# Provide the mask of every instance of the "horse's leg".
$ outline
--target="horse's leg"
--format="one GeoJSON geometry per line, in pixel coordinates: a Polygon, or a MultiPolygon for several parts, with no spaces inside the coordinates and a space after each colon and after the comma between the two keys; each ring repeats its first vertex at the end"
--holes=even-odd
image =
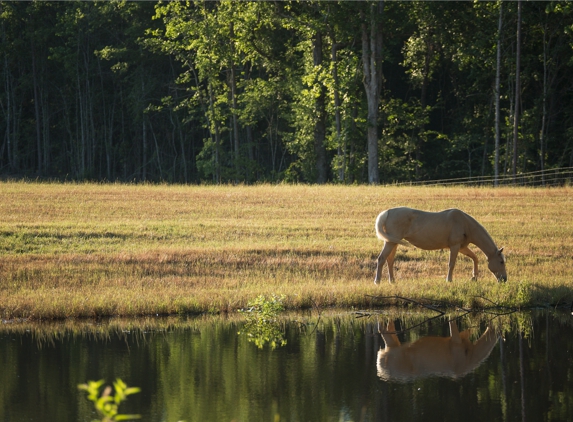
{"type": "Polygon", "coordinates": [[[458,253],[460,250],[460,245],[452,245],[454,246],[450,246],[449,269],[448,274],[446,280],[450,282],[453,281],[453,272],[456,260],[458,253]]]}
{"type": "Polygon", "coordinates": [[[461,248],[459,252],[467,256],[473,260],[474,266],[473,271],[473,275],[472,279],[473,281],[477,281],[478,277],[478,259],[474,252],[472,251],[466,246],[467,247],[461,248]]]}
{"type": "Polygon", "coordinates": [[[386,260],[388,265],[389,278],[390,282],[394,281],[394,273],[393,269],[395,254],[396,256],[397,247],[398,245],[396,244],[391,251],[386,260]]]}
{"type": "MultiPolygon", "coordinates": [[[[397,245],[397,243],[385,242],[384,246],[380,254],[377,259],[377,263],[376,274],[374,282],[375,284],[379,284],[381,276],[382,269],[387,259],[390,255],[392,251],[397,245]]],[[[389,282],[392,283],[393,281],[393,271],[391,274],[389,271],[389,282]]]]}
{"type": "Polygon", "coordinates": [[[386,329],[379,330],[380,334],[384,341],[386,347],[399,347],[401,344],[397,336],[395,328],[394,322],[390,320],[388,324],[386,329]]]}

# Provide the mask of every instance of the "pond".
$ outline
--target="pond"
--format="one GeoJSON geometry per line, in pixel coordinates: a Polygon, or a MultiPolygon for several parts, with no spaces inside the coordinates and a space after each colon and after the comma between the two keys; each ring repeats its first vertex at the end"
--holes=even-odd
{"type": "Polygon", "coordinates": [[[98,418],[92,404],[76,386],[89,380],[105,379],[108,385],[118,376],[130,386],[138,386],[142,390],[120,405],[120,413],[138,413],[146,421],[530,421],[564,421],[573,419],[573,319],[569,312],[536,312],[500,316],[455,314],[428,320],[433,315],[403,311],[383,311],[361,318],[349,311],[311,312],[287,316],[279,325],[287,344],[272,349],[268,344],[260,348],[242,331],[244,321],[236,317],[163,318],[34,324],[23,322],[1,323],[0,328],[0,421],[88,421],[98,418]]]}

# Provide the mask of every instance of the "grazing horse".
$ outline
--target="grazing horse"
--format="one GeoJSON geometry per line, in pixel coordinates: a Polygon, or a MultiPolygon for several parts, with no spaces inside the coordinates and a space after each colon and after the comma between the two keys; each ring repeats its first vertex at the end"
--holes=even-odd
{"type": "Polygon", "coordinates": [[[377,374],[383,380],[390,380],[404,382],[432,376],[446,377],[455,379],[463,376],[473,371],[488,357],[498,341],[499,335],[489,326],[477,341],[471,342],[469,338],[469,329],[459,333],[455,320],[450,322],[450,337],[423,337],[411,343],[401,344],[395,332],[394,322],[390,321],[386,329],[379,330],[385,344],[385,348],[379,350],[377,358],[377,374]]]}
{"type": "Polygon", "coordinates": [[[457,209],[450,209],[438,212],[429,212],[403,207],[399,207],[383,211],[377,217],[375,227],[378,238],[384,241],[384,246],[377,260],[375,284],[379,284],[384,263],[388,262],[389,283],[394,282],[393,262],[398,245],[412,245],[425,250],[450,249],[449,268],[446,280],[452,282],[454,266],[459,252],[473,259],[473,280],[477,280],[478,274],[478,258],[467,246],[472,243],[482,250],[487,257],[489,269],[499,281],[506,281],[505,257],[502,253],[503,248],[499,249],[483,226],[472,217],[457,209]]]}

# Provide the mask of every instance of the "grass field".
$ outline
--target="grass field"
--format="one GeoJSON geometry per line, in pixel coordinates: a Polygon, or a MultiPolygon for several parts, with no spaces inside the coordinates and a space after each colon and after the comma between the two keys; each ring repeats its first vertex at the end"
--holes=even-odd
{"type": "Polygon", "coordinates": [[[522,307],[562,304],[573,300],[573,188],[374,187],[265,185],[255,186],[189,186],[97,184],[52,184],[0,182],[0,315],[2,319],[24,318],[39,319],[117,315],[121,316],[234,311],[258,295],[284,295],[287,309],[336,306],[362,308],[392,300],[372,300],[371,296],[402,296],[459,306],[489,306],[493,304],[522,307]],[[499,284],[487,269],[484,255],[474,247],[480,259],[480,281],[471,281],[471,260],[460,255],[452,283],[446,283],[448,252],[400,247],[395,261],[396,283],[391,285],[385,280],[378,286],[373,284],[375,260],[383,245],[374,234],[374,221],[380,210],[401,205],[434,211],[454,207],[467,211],[485,226],[499,247],[505,246],[509,282],[499,284]]]}

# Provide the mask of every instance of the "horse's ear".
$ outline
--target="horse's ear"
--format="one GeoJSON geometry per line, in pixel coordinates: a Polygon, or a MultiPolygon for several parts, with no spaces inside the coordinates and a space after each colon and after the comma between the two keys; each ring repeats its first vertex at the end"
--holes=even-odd
{"type": "Polygon", "coordinates": [[[504,247],[503,247],[499,249],[499,250],[500,255],[503,251],[504,247]]]}

